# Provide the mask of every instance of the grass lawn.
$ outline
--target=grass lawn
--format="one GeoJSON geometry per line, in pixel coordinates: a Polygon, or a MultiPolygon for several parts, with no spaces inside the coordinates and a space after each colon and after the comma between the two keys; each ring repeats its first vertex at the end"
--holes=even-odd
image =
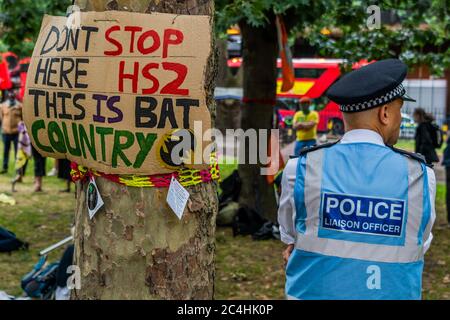
{"type": "MultiPolygon", "coordinates": [[[[414,152],[415,148],[415,144],[414,139],[400,139],[395,146],[395,147],[409,151],[414,152]]],[[[436,150],[438,155],[441,156],[442,156],[446,143],[445,144],[446,139],[444,139],[444,142],[441,148],[436,150]]]]}
{"type": "MultiPolygon", "coordinates": [[[[63,182],[54,177],[47,177],[44,181],[44,194],[33,194],[32,162],[30,163],[24,183],[17,186],[18,192],[13,195],[17,202],[15,206],[0,204],[0,225],[9,229],[16,233],[18,237],[30,242],[30,250],[0,255],[0,289],[14,295],[21,295],[20,282],[21,277],[32,269],[33,264],[37,262],[37,255],[39,251],[69,235],[75,201],[73,194],[62,194],[57,191],[65,187],[63,182]]],[[[218,228],[216,237],[217,249],[216,299],[283,299],[284,274],[281,257],[281,252],[284,247],[279,241],[252,241],[250,237],[233,237],[230,228],[218,228]]],[[[437,207],[438,217],[434,230],[434,240],[430,250],[426,256],[426,264],[424,276],[424,299],[450,299],[450,229],[444,227],[445,222],[444,203],[444,186],[438,185],[437,207]]],[[[10,175],[0,175],[0,193],[11,195],[10,184],[13,170],[10,166],[10,175]]],[[[221,168],[223,176],[232,172],[236,165],[232,163],[221,168]]],[[[59,259],[62,249],[50,255],[50,261],[59,259]]],[[[49,170],[52,166],[52,161],[47,162],[49,170]]]]}
{"type": "Polygon", "coordinates": [[[413,139],[407,139],[409,140],[404,139],[400,139],[395,146],[395,147],[409,151],[414,151],[415,147],[415,143],[413,139]]]}

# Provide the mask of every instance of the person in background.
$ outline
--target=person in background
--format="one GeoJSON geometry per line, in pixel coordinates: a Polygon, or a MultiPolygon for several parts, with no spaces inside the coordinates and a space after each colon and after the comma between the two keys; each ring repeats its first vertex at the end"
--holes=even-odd
{"type": "Polygon", "coordinates": [[[448,131],[447,134],[448,138],[447,139],[447,143],[443,153],[443,159],[442,164],[445,168],[446,172],[446,199],[447,219],[449,229],[450,227],[450,145],[449,147],[450,141],[450,131],[448,131]]]}
{"type": "Polygon", "coordinates": [[[11,144],[14,144],[15,156],[17,151],[19,131],[18,127],[19,123],[22,119],[22,104],[16,99],[16,95],[13,91],[9,91],[7,95],[7,99],[4,103],[0,104],[0,120],[2,123],[2,133],[4,146],[3,159],[3,164],[2,171],[0,171],[0,175],[1,174],[7,173],[8,169],[11,144]]]}
{"type": "Polygon", "coordinates": [[[418,125],[416,130],[415,139],[415,152],[420,154],[424,156],[428,164],[432,164],[434,162],[440,162],[434,146],[431,134],[432,129],[433,131],[432,123],[434,120],[433,116],[425,112],[425,110],[421,108],[415,108],[413,115],[414,120],[418,125]]]}
{"type": "Polygon", "coordinates": [[[31,144],[29,136],[27,132],[26,127],[22,120],[19,124],[18,152],[17,153],[15,167],[16,171],[16,175],[12,182],[12,192],[15,192],[15,186],[17,182],[22,182],[23,177],[25,174],[28,162],[32,155],[31,144]]]}
{"type": "Polygon", "coordinates": [[[60,191],[61,192],[70,192],[71,190],[71,183],[72,181],[70,173],[71,171],[71,163],[69,160],[65,159],[59,159],[56,161],[58,170],[57,173],[58,178],[59,178],[66,181],[66,188],[60,191]]]}
{"type": "Polygon", "coordinates": [[[293,121],[293,129],[296,130],[296,135],[297,137],[295,145],[294,153],[297,157],[303,148],[312,146],[316,144],[317,134],[317,126],[319,122],[319,115],[317,111],[310,110],[311,104],[311,99],[305,96],[300,99],[300,110],[295,113],[293,121]]]}
{"type": "Polygon", "coordinates": [[[34,192],[42,192],[42,180],[45,175],[46,177],[46,157],[43,157],[32,145],[32,153],[34,161],[34,167],[35,183],[34,192]]]}

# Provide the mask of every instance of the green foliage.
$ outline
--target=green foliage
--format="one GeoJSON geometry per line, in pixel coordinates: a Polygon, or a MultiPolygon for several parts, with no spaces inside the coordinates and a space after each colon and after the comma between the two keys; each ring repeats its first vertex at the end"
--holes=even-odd
{"type": "Polygon", "coordinates": [[[361,59],[376,60],[392,57],[398,57],[410,66],[420,64],[424,64],[429,66],[433,74],[442,76],[445,69],[450,68],[449,34],[450,20],[449,9],[444,0],[396,1],[386,0],[377,2],[382,11],[392,10],[399,18],[401,25],[391,26],[382,24],[380,29],[370,30],[365,25],[370,14],[365,10],[373,1],[352,1],[358,3],[359,9],[353,6],[352,24],[346,23],[341,12],[347,10],[339,5],[337,10],[328,12],[321,18],[312,30],[305,34],[319,49],[322,56],[333,56],[346,59],[350,63],[355,62],[361,59]],[[342,32],[342,37],[334,39],[320,33],[321,28],[338,29],[342,32]]]}
{"type": "Polygon", "coordinates": [[[449,42],[450,17],[448,0],[384,0],[380,1],[366,0],[334,0],[324,1],[310,0],[217,0],[216,5],[218,26],[222,32],[227,27],[238,22],[243,19],[253,26],[258,27],[269,22],[269,14],[274,13],[285,15],[287,21],[292,21],[291,35],[305,37],[318,48],[321,55],[342,58],[347,60],[349,64],[364,59],[372,60],[393,57],[398,57],[410,65],[422,63],[430,66],[432,72],[436,75],[442,75],[445,69],[450,68],[450,55],[449,42]],[[367,13],[367,8],[374,4],[378,5],[382,11],[393,11],[399,18],[402,24],[395,27],[383,25],[379,29],[369,30],[367,26],[367,20],[371,13],[367,13]],[[320,33],[324,28],[342,33],[340,37],[331,37],[320,33]]]}
{"type": "Polygon", "coordinates": [[[70,0],[7,0],[0,0],[0,42],[4,43],[10,50],[22,57],[31,55],[35,41],[40,29],[42,18],[44,14],[53,14],[58,15],[65,14],[66,8],[72,4],[70,0]]]}
{"type": "Polygon", "coordinates": [[[0,52],[5,52],[9,50],[9,47],[1,41],[1,38],[0,41],[0,52]]]}
{"type": "Polygon", "coordinates": [[[280,14],[288,14],[297,19],[297,25],[305,25],[310,22],[314,22],[319,15],[326,10],[329,1],[321,0],[309,1],[311,0],[238,0],[216,0],[216,16],[218,29],[222,31],[231,25],[235,24],[244,19],[249,24],[255,27],[259,27],[269,23],[269,16],[271,13],[280,14]]]}

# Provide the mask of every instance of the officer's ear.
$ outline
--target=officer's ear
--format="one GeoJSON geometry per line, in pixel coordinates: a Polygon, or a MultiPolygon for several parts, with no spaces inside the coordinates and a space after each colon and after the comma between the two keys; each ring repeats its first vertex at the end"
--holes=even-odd
{"type": "Polygon", "coordinates": [[[379,107],[378,114],[379,120],[382,124],[387,125],[389,124],[390,116],[389,109],[387,104],[386,104],[379,107]]]}

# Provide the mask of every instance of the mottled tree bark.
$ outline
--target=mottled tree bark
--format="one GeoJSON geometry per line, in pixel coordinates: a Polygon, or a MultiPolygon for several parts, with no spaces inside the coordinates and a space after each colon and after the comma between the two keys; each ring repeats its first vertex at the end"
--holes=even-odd
{"type": "MultiPolygon", "coordinates": [[[[278,52],[277,35],[273,17],[272,22],[263,27],[254,27],[244,22],[240,23],[243,40],[243,65],[244,71],[243,78],[243,83],[244,97],[248,99],[249,103],[243,103],[241,113],[241,125],[242,129],[246,130],[251,128],[256,129],[272,129],[273,104],[270,102],[276,100],[276,78],[277,74],[276,63],[278,52]]],[[[242,187],[239,201],[241,205],[254,209],[259,212],[262,216],[273,222],[277,221],[277,210],[275,196],[273,186],[267,184],[266,176],[260,174],[261,164],[239,164],[239,174],[242,180],[242,187]]],[[[248,145],[240,145],[246,148],[246,154],[248,157],[249,151],[248,145]]]]}
{"type": "MultiPolygon", "coordinates": [[[[75,246],[75,263],[81,268],[81,289],[73,292],[72,299],[212,299],[214,291],[215,218],[217,211],[216,183],[202,184],[188,188],[190,199],[181,222],[166,204],[167,189],[126,187],[98,177],[96,181],[105,204],[92,221],[88,217],[88,210],[86,206],[86,183],[78,183],[76,217],[75,246]]],[[[200,14],[213,16],[213,0],[193,0],[189,1],[163,0],[78,0],[74,2],[84,11],[125,10],[149,13],[153,11],[182,14],[200,14]]],[[[208,62],[205,86],[208,97],[207,102],[213,115],[213,95],[216,59],[213,50],[208,62]]]]}

